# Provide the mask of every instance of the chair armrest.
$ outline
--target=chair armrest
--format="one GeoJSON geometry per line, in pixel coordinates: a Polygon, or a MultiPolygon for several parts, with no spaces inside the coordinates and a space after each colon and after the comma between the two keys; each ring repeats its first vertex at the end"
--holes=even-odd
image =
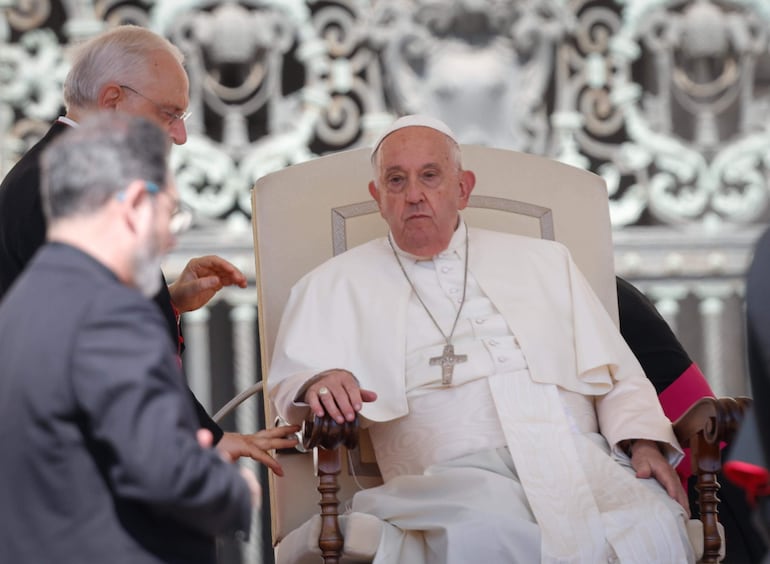
{"type": "Polygon", "coordinates": [[[718,492],[720,485],[717,479],[717,474],[721,469],[721,445],[731,441],[740,427],[745,412],[753,401],[748,397],[723,397],[719,398],[705,397],[697,401],[680,417],[673,424],[674,432],[682,447],[691,449],[692,472],[696,475],[696,487],[704,538],[702,563],[718,563],[722,539],[719,534],[718,513],[718,492]]]}
{"type": "Polygon", "coordinates": [[[692,442],[700,436],[710,444],[718,444],[722,442],[730,442],[739,428],[746,410],[753,403],[750,397],[723,397],[719,398],[703,397],[696,402],[680,417],[673,424],[675,434],[682,447],[692,447],[692,442]]]}
{"type": "Polygon", "coordinates": [[[357,413],[353,421],[339,424],[326,413],[323,417],[313,416],[305,420],[302,431],[302,442],[305,449],[310,450],[317,447],[322,449],[333,450],[340,446],[344,446],[349,449],[357,448],[359,437],[359,418],[357,413]]]}

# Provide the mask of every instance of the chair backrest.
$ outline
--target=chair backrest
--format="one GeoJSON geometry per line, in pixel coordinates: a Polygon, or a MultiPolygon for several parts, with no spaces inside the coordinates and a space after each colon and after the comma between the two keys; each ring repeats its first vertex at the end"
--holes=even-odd
{"type": "MultiPolygon", "coordinates": [[[[252,193],[253,221],[258,292],[260,341],[263,379],[267,374],[280,319],[291,288],[300,277],[337,253],[387,233],[387,228],[368,192],[367,185],[372,176],[368,149],[358,149],[323,157],[278,171],[258,180],[252,193]]],[[[616,323],[618,318],[611,229],[606,186],[600,176],[547,158],[505,150],[474,146],[462,146],[463,167],[475,171],[477,180],[470,205],[462,214],[468,225],[560,241],[569,248],[576,262],[616,323]]],[[[312,461],[307,455],[278,455],[286,475],[282,478],[271,477],[270,489],[274,544],[318,510],[318,494],[312,476],[312,461]]],[[[340,500],[351,498],[358,485],[349,477],[341,476],[340,500]]],[[[364,488],[378,483],[379,479],[358,476],[364,488]]],[[[266,412],[270,421],[273,410],[266,395],[266,412]]]]}

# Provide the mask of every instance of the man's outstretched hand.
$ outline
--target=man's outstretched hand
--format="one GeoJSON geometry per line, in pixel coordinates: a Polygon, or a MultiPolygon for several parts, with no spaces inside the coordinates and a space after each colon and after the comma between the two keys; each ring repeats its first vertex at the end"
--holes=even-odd
{"type": "MultiPolygon", "coordinates": [[[[244,467],[239,467],[239,473],[246,483],[249,490],[252,508],[258,509],[261,505],[262,490],[256,476],[252,470],[244,467]]],[[[210,430],[201,428],[196,432],[196,437],[200,446],[205,449],[212,448],[213,442],[213,436],[210,430]]],[[[218,450],[220,457],[227,462],[232,463],[235,459],[227,453],[219,449],[218,450]]]]}
{"type": "Polygon", "coordinates": [[[285,426],[262,430],[252,434],[225,433],[217,445],[217,449],[231,460],[236,460],[241,457],[249,457],[269,467],[277,476],[283,476],[283,471],[280,464],[267,452],[274,449],[283,449],[296,447],[298,439],[292,435],[299,431],[300,427],[296,425],[292,426],[285,426]]]}
{"type": "Polygon", "coordinates": [[[214,255],[209,255],[191,259],[187,264],[178,279],[168,287],[172,302],[180,313],[192,311],[204,306],[221,289],[226,286],[238,286],[244,289],[247,285],[247,280],[244,274],[235,266],[221,257],[214,255]]]}

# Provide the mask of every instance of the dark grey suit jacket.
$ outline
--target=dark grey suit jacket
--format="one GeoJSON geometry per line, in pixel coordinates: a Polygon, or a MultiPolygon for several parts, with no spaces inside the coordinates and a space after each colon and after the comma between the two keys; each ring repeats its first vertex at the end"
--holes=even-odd
{"type": "MultiPolygon", "coordinates": [[[[45,148],[70,127],[65,124],[57,121],[51,127],[44,137],[27,152],[22,157],[0,183],[0,301],[37,251],[45,243],[46,227],[40,190],[41,178],[41,169],[39,160],[45,148]]],[[[177,350],[179,334],[175,313],[171,303],[171,298],[164,278],[160,291],[154,298],[166,321],[172,346],[177,350]]],[[[223,435],[223,431],[210,417],[194,395],[189,391],[190,396],[195,405],[200,425],[213,432],[216,444],[223,435]]]]}
{"type": "Polygon", "coordinates": [[[136,291],[121,284],[111,272],[89,256],[67,245],[49,244],[43,247],[0,305],[0,444],[3,450],[0,473],[0,562],[28,563],[88,563],[213,562],[215,558],[214,535],[249,529],[251,511],[249,490],[235,467],[222,461],[214,450],[201,450],[195,437],[198,421],[158,308],[136,291]]]}

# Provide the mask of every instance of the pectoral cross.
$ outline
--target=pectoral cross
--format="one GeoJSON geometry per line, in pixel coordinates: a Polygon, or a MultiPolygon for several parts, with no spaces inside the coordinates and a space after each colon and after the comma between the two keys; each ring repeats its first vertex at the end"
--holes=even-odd
{"type": "Polygon", "coordinates": [[[454,348],[452,344],[445,345],[441,356],[430,358],[429,364],[432,366],[440,365],[442,368],[442,385],[446,386],[451,384],[453,376],[454,365],[468,361],[467,360],[467,355],[454,355],[454,348]]]}

